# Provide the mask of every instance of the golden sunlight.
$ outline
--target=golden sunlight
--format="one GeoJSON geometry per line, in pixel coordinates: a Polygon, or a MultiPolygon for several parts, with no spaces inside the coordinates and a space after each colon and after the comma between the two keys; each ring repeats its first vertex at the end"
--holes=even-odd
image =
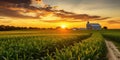
{"type": "Polygon", "coordinates": [[[66,27],[68,26],[64,25],[59,26],[63,29],[68,28],[66,27]]]}
{"type": "Polygon", "coordinates": [[[58,17],[51,13],[52,14],[49,14],[46,16],[41,17],[41,20],[60,20],[60,17],[58,17]]]}

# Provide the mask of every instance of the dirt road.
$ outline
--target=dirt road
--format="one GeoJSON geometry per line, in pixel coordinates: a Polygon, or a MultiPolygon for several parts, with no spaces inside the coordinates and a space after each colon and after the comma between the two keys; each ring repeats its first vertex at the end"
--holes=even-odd
{"type": "Polygon", "coordinates": [[[108,60],[120,60],[120,53],[116,46],[110,41],[105,40],[107,47],[108,51],[107,58],[108,56],[108,60]]]}

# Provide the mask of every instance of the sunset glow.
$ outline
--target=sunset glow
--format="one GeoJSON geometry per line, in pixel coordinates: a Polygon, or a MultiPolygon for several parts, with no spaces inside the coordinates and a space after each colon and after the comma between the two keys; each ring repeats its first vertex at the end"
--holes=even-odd
{"type": "Polygon", "coordinates": [[[75,28],[73,27],[80,28],[86,28],[85,24],[86,26],[87,21],[90,21],[92,24],[93,22],[101,24],[102,27],[106,26],[111,29],[119,29],[120,27],[120,17],[119,10],[120,12],[119,3],[120,1],[118,0],[117,0],[113,3],[111,3],[115,0],[90,0],[92,1],[86,0],[53,0],[40,0],[39,2],[34,0],[32,0],[31,4],[19,4],[8,2],[6,1],[0,2],[0,24],[5,25],[9,25],[25,27],[31,27],[48,28],[54,28],[61,25],[62,28],[75,28]],[[65,22],[65,24],[61,24],[61,22],[65,22]],[[96,4],[98,2],[101,4],[96,4]],[[57,6],[57,8],[53,8],[56,6],[57,6]],[[77,7],[74,6],[78,5],[77,6],[77,7]],[[89,1],[89,5],[88,3],[89,1]],[[68,25],[70,26],[67,26],[68,25]]]}
{"type": "Polygon", "coordinates": [[[120,0],[0,0],[0,60],[116,60],[114,59],[120,60],[120,49],[115,49],[120,47],[120,0]]]}
{"type": "Polygon", "coordinates": [[[46,21],[52,20],[56,20],[60,19],[60,18],[51,13],[45,16],[41,16],[43,17],[40,19],[44,20],[48,20],[46,21]]]}
{"type": "Polygon", "coordinates": [[[62,30],[63,29],[67,28],[67,26],[65,25],[61,25],[62,30]]]}

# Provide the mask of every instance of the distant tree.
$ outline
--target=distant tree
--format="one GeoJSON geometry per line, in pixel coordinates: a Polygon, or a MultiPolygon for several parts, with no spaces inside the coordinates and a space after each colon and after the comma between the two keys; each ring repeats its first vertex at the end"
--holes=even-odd
{"type": "Polygon", "coordinates": [[[48,28],[48,30],[53,30],[53,28],[48,28]]]}
{"type": "Polygon", "coordinates": [[[18,27],[12,26],[6,25],[8,26],[2,25],[0,25],[0,31],[5,31],[16,30],[29,29],[40,29],[36,27],[28,27],[30,28],[24,27],[18,27]]]}
{"type": "Polygon", "coordinates": [[[104,26],[103,29],[108,29],[108,27],[106,26],[104,26]]]}
{"type": "Polygon", "coordinates": [[[56,29],[60,29],[62,27],[59,26],[57,27],[56,28],[56,29]]]}

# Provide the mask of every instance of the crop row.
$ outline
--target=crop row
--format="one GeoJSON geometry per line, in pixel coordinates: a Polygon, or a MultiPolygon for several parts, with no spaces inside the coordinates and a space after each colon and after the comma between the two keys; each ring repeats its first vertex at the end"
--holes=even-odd
{"type": "Polygon", "coordinates": [[[104,40],[102,36],[100,36],[102,35],[98,33],[94,33],[90,38],[83,40],[81,40],[83,41],[79,43],[75,43],[74,46],[66,47],[61,50],[60,50],[56,48],[56,52],[53,53],[55,54],[48,54],[45,58],[44,56],[43,60],[101,60],[105,59],[107,49],[106,51],[106,45],[104,40]]]}
{"type": "Polygon", "coordinates": [[[43,36],[45,35],[41,36],[18,36],[14,37],[16,36],[10,37],[0,37],[0,60],[33,60],[40,59],[48,54],[48,52],[51,53],[55,51],[55,48],[60,49],[64,47],[65,46],[73,45],[73,44],[78,42],[81,41],[81,40],[91,36],[91,34],[81,34],[77,35],[57,35],[43,36]]]}
{"type": "Polygon", "coordinates": [[[109,40],[115,41],[120,43],[120,33],[118,32],[111,32],[107,33],[103,33],[102,35],[109,40]]]}

